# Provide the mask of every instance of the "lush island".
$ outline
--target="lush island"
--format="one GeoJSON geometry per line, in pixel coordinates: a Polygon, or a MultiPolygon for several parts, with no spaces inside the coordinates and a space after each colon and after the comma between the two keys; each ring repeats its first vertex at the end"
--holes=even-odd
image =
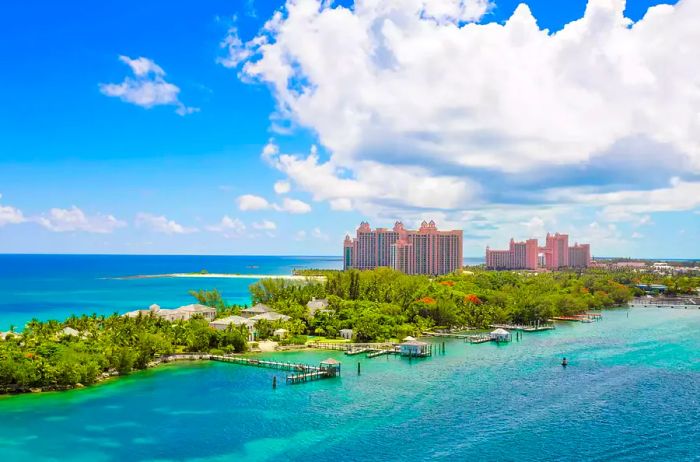
{"type": "Polygon", "coordinates": [[[61,389],[72,388],[78,384],[89,385],[109,376],[127,374],[132,371],[148,367],[160,356],[184,351],[192,352],[228,353],[246,351],[246,338],[240,330],[233,328],[222,331],[211,329],[205,319],[169,322],[154,316],[124,317],[116,314],[110,317],[96,316],[71,317],[63,323],[55,321],[42,322],[35,320],[28,323],[20,335],[7,334],[4,341],[0,340],[0,393],[28,391],[34,388],[51,389],[61,389]]]}
{"type": "MultiPolygon", "coordinates": [[[[368,271],[305,271],[303,275],[324,276],[323,282],[318,278],[305,280],[263,279],[250,286],[251,299],[289,317],[283,321],[259,320],[255,326],[259,340],[271,338],[276,330],[283,329],[290,334],[281,343],[304,344],[309,336],[337,338],[341,329],[352,329],[354,341],[372,341],[398,339],[434,328],[485,328],[494,323],[526,323],[545,322],[552,317],[623,305],[642,292],[636,285],[642,283],[664,283],[670,293],[694,293],[700,285],[700,277],[642,275],[632,272],[592,270],[584,272],[529,273],[474,270],[436,277],[410,276],[384,268],[368,271]],[[313,299],[324,300],[325,307],[312,313],[307,304],[313,299]]],[[[20,335],[7,335],[4,341],[0,340],[0,392],[26,391],[33,388],[58,389],[93,383],[107,376],[127,373],[153,365],[163,355],[186,352],[232,353],[246,351],[246,327],[232,325],[224,331],[211,328],[206,320],[196,317],[188,321],[170,322],[153,315],[127,317],[116,314],[110,317],[94,316],[71,317],[64,322],[35,320],[27,324],[20,335]]],[[[216,290],[191,292],[200,303],[217,309],[217,319],[239,314],[242,307],[227,304],[220,293],[216,290]]]]}

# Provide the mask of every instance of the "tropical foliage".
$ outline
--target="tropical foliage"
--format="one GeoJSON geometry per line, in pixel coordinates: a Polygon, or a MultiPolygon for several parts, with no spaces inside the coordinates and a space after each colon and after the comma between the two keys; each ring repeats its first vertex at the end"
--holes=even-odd
{"type": "Polygon", "coordinates": [[[73,316],[62,323],[55,321],[41,322],[35,319],[27,324],[20,336],[8,335],[5,341],[0,341],[0,391],[20,391],[35,387],[48,388],[64,388],[80,384],[92,384],[105,375],[126,374],[133,370],[144,369],[159,356],[176,352],[240,352],[246,349],[246,335],[233,327],[221,332],[211,329],[206,320],[200,318],[187,321],[169,322],[152,315],[140,316],[133,318],[115,315],[108,317],[92,315],[79,317],[73,316]],[[66,327],[76,330],[78,335],[68,335],[63,332],[66,327]]]}

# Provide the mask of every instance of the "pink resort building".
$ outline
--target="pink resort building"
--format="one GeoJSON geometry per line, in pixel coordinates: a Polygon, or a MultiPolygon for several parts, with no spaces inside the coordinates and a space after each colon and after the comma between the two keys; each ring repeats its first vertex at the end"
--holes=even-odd
{"type": "Polygon", "coordinates": [[[577,244],[569,247],[569,235],[557,233],[553,234],[548,233],[545,239],[545,247],[540,247],[537,239],[529,239],[520,243],[511,238],[509,249],[505,250],[493,250],[487,247],[485,263],[488,269],[525,269],[534,270],[541,268],[552,270],[567,268],[585,268],[589,266],[591,261],[590,244],[577,244]]]}
{"type": "Polygon", "coordinates": [[[344,268],[369,269],[379,267],[390,267],[408,274],[425,274],[434,275],[450,273],[462,267],[463,257],[463,230],[439,231],[433,220],[429,222],[423,221],[418,230],[406,230],[401,222],[396,222],[392,229],[384,228],[371,229],[367,222],[362,222],[356,232],[356,238],[346,235],[343,252],[344,268]]]}

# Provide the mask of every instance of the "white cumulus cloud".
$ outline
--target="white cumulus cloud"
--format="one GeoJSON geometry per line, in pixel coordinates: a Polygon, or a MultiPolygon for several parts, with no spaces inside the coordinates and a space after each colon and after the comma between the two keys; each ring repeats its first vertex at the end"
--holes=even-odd
{"type": "Polygon", "coordinates": [[[298,199],[284,198],[281,204],[274,204],[273,206],[277,211],[286,212],[294,214],[302,214],[309,213],[312,209],[310,205],[298,199]]]}
{"type": "Polygon", "coordinates": [[[92,233],[106,234],[111,233],[116,229],[127,226],[125,222],[116,218],[112,215],[101,215],[103,214],[89,215],[85,214],[80,208],[73,206],[67,209],[57,208],[50,209],[49,212],[40,216],[33,218],[34,221],[50,231],[57,232],[65,232],[80,231],[92,233]]]}
{"type": "Polygon", "coordinates": [[[270,231],[278,229],[277,228],[277,226],[275,222],[268,220],[263,220],[259,222],[254,222],[252,225],[254,229],[261,230],[266,230],[270,231]]]}
{"type": "MultiPolygon", "coordinates": [[[[350,8],[322,0],[289,0],[250,41],[230,40],[228,66],[238,66],[243,81],[269,84],[280,108],[275,116],[315,132],[324,155],[314,150],[307,155],[281,153],[275,143],[268,143],[261,156],[316,201],[328,201],[334,210],[353,209],[385,215],[397,210],[479,210],[503,195],[503,174],[519,183],[550,169],[578,169],[598,160],[622,155],[613,147],[642,136],[675,152],[689,175],[700,175],[700,93],[696,79],[700,72],[700,47],[690,45],[700,42],[700,1],[681,0],[675,5],[655,5],[636,23],[625,17],[625,0],[589,0],[583,17],[552,33],[539,27],[529,8],[522,3],[505,23],[474,24],[491,6],[490,1],[430,0],[356,0],[350,8]]],[[[584,204],[589,199],[609,213],[645,214],[656,211],[685,210],[699,205],[691,198],[674,195],[695,193],[700,182],[685,178],[676,186],[647,191],[619,187],[611,178],[599,189],[569,196],[572,203],[584,204]]]]}
{"type": "Polygon", "coordinates": [[[218,224],[207,227],[207,230],[221,233],[224,237],[228,238],[239,237],[243,235],[246,229],[245,225],[242,221],[237,218],[232,218],[227,215],[225,215],[218,224]]]}
{"type": "Polygon", "coordinates": [[[275,181],[273,188],[276,194],[284,194],[288,193],[291,189],[291,186],[289,181],[281,180],[276,182],[275,181]]]}
{"type": "Polygon", "coordinates": [[[237,200],[240,211],[245,211],[264,210],[270,208],[270,203],[264,198],[259,196],[248,194],[244,194],[246,195],[239,196],[237,200]]]}
{"type": "Polygon", "coordinates": [[[155,215],[148,213],[139,213],[136,217],[135,222],[138,227],[143,227],[155,232],[166,234],[186,234],[198,231],[196,228],[183,226],[175,221],[161,215],[155,215]]]}
{"type": "Polygon", "coordinates": [[[120,60],[131,68],[134,77],[127,77],[120,83],[105,83],[99,85],[100,91],[107,96],[120,98],[122,101],[137,105],[145,108],[149,108],[160,105],[169,105],[176,106],[175,112],[179,115],[186,115],[199,111],[198,108],[185,106],[179,99],[180,87],[166,81],[164,70],[153,61],[144,57],[133,59],[126,56],[119,56],[120,60]]]}
{"type": "MultiPolygon", "coordinates": [[[[26,220],[21,210],[14,207],[0,204],[0,227],[9,224],[17,224],[25,222],[26,220]]],[[[0,194],[0,199],[2,199],[2,194],[0,194]]]]}

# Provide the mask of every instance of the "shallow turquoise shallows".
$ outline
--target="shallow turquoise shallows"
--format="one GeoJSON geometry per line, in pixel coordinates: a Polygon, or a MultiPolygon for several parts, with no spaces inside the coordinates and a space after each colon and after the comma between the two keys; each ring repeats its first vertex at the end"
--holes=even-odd
{"type": "Polygon", "coordinates": [[[348,357],[336,352],[271,353],[264,356],[316,364],[330,355],[342,361],[342,377],[297,385],[284,384],[284,372],[223,363],[199,363],[172,365],[140,373],[91,388],[68,392],[0,398],[0,460],[5,461],[114,461],[131,460],[271,461],[414,460],[584,461],[700,460],[700,310],[642,308],[605,312],[602,322],[561,324],[555,331],[525,334],[521,343],[469,345],[457,340],[446,341],[446,354],[423,360],[348,357]],[[270,386],[274,375],[280,381],[276,391],[270,386]],[[570,359],[567,369],[560,365],[563,355],[570,359]],[[358,360],[363,374],[357,376],[358,360]]]}

